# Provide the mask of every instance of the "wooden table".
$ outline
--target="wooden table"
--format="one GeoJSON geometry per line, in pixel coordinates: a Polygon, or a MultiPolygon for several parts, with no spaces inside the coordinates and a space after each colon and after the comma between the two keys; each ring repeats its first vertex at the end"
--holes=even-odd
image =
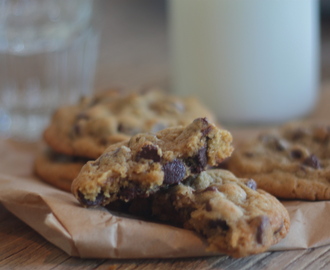
{"type": "MultiPolygon", "coordinates": [[[[309,249],[280,252],[266,252],[261,254],[240,259],[234,259],[227,256],[206,257],[202,258],[168,259],[116,260],[94,259],[82,259],[71,257],[61,250],[48,242],[33,230],[5,209],[0,204],[0,269],[137,269],[253,269],[278,269],[279,263],[282,269],[329,269],[330,255],[330,246],[309,249]]],[[[145,85],[166,85],[168,81],[165,24],[164,2],[146,0],[135,4],[128,0],[114,0],[106,2],[102,0],[99,4],[99,10],[103,29],[108,30],[102,38],[99,64],[96,78],[95,89],[102,89],[112,85],[122,85],[126,87],[139,87],[145,85]],[[130,21],[132,17],[139,25],[130,21]],[[150,42],[154,45],[150,50],[150,42]]],[[[322,82],[325,86],[330,76],[330,23],[324,22],[322,26],[322,70],[322,82]]],[[[320,104],[313,117],[326,116],[330,112],[327,104],[330,99],[330,90],[322,92],[323,97],[320,104]]]]}

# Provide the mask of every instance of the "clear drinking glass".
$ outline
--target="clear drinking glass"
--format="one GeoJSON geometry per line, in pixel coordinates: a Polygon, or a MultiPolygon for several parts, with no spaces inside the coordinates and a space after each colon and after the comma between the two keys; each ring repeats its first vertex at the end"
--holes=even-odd
{"type": "Polygon", "coordinates": [[[59,106],[75,102],[82,95],[90,94],[92,90],[98,47],[98,34],[92,22],[93,6],[93,0],[0,0],[0,135],[17,139],[32,140],[37,140],[46,126],[53,111],[59,106]]]}

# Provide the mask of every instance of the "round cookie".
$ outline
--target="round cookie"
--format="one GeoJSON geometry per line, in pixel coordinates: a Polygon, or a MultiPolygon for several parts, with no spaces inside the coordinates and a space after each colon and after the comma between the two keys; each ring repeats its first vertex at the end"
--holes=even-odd
{"type": "Polygon", "coordinates": [[[50,150],[48,150],[39,154],[36,159],[34,165],[34,169],[37,176],[42,180],[56,187],[69,192],[71,191],[71,187],[72,181],[76,178],[84,164],[88,161],[88,159],[78,158],[71,157],[56,153],[50,150]]]}
{"type": "Polygon", "coordinates": [[[243,177],[252,178],[257,182],[259,187],[280,198],[291,199],[318,200],[330,200],[330,125],[325,123],[296,122],[294,123],[289,123],[279,128],[268,131],[249,141],[246,141],[237,146],[232,156],[227,163],[229,170],[238,176],[243,177]]]}
{"type": "Polygon", "coordinates": [[[224,253],[234,257],[242,257],[266,251],[270,246],[275,244],[285,237],[289,231],[290,223],[289,214],[283,205],[273,196],[263,190],[257,189],[257,184],[251,179],[244,179],[238,178],[228,171],[216,169],[202,172],[197,177],[191,177],[177,185],[173,186],[166,190],[161,191],[153,195],[152,210],[154,217],[169,223],[189,229],[194,230],[208,241],[210,251],[224,253]]]}
{"type": "Polygon", "coordinates": [[[94,97],[82,99],[79,104],[63,107],[58,109],[53,116],[50,124],[44,132],[44,138],[48,145],[56,151],[71,156],[81,156],[94,159],[100,156],[109,145],[119,142],[127,140],[133,135],[144,132],[150,132],[154,133],[162,129],[173,126],[183,125],[187,125],[195,119],[201,117],[206,117],[214,123],[215,119],[212,113],[200,104],[198,100],[194,98],[181,98],[169,95],[159,91],[150,91],[142,93],[133,93],[125,95],[121,94],[117,91],[108,91],[94,97]]]}

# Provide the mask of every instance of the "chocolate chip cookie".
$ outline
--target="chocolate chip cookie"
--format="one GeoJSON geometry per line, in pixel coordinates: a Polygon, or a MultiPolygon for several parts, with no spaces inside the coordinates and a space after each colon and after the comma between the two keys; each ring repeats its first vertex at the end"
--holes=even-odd
{"type": "Polygon", "coordinates": [[[98,158],[109,145],[119,142],[127,140],[133,135],[146,132],[155,132],[168,127],[188,124],[198,117],[206,117],[213,122],[214,118],[211,112],[202,106],[198,100],[194,98],[181,98],[169,95],[159,91],[149,91],[142,93],[133,93],[124,95],[117,91],[112,90],[100,94],[94,97],[84,98],[77,104],[60,108],[54,114],[50,124],[46,129],[44,133],[44,138],[48,145],[56,151],[67,155],[76,156],[81,156],[93,159],[98,158]]]}
{"type": "Polygon", "coordinates": [[[34,165],[34,170],[37,176],[42,180],[52,185],[65,191],[71,192],[71,188],[72,182],[78,175],[81,169],[88,159],[68,156],[57,153],[49,149],[39,153],[39,154],[35,160],[34,165]]]}
{"type": "Polygon", "coordinates": [[[223,253],[235,257],[242,257],[266,251],[270,246],[275,244],[285,237],[289,230],[290,224],[289,214],[283,205],[274,197],[265,191],[258,189],[255,181],[251,179],[242,179],[236,178],[231,172],[224,170],[216,169],[202,172],[196,176],[192,176],[180,183],[167,189],[165,189],[152,195],[153,200],[152,205],[154,216],[163,221],[195,231],[208,240],[208,250],[223,253]]]}
{"type": "Polygon", "coordinates": [[[228,167],[236,176],[252,178],[257,182],[259,187],[280,198],[312,200],[330,200],[330,125],[323,123],[290,123],[278,128],[264,133],[253,139],[239,144],[228,162],[228,167]]]}
{"type": "Polygon", "coordinates": [[[90,161],[84,166],[72,185],[72,192],[82,205],[87,206],[105,205],[118,199],[125,201],[131,200],[137,197],[147,197],[160,189],[160,187],[167,186],[178,183],[193,174],[197,174],[204,170],[207,166],[215,166],[226,158],[232,153],[233,149],[231,145],[232,137],[228,131],[220,129],[210,122],[205,118],[198,118],[187,126],[181,126],[164,129],[154,134],[150,133],[142,133],[132,136],[130,140],[109,146],[105,152],[95,161],[90,161]]]}

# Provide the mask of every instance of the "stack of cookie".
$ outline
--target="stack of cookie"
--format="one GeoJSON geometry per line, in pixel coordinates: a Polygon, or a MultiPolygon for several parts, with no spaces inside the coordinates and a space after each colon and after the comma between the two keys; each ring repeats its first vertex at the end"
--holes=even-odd
{"type": "Polygon", "coordinates": [[[228,162],[228,168],[238,176],[252,178],[256,181],[259,187],[279,198],[286,199],[317,200],[330,200],[330,124],[323,122],[292,122],[260,134],[255,138],[244,142],[237,148],[228,162]]]}
{"type": "Polygon", "coordinates": [[[37,174],[44,180],[64,190],[71,191],[80,203],[85,207],[106,206],[120,211],[127,210],[134,214],[147,213],[148,218],[193,230],[208,241],[208,250],[215,252],[220,252],[236,257],[241,257],[262,252],[285,237],[290,227],[289,213],[276,198],[263,190],[257,189],[257,183],[249,177],[238,178],[228,171],[213,168],[218,166],[226,159],[230,157],[233,151],[231,134],[214,123],[214,116],[194,98],[183,99],[154,91],[137,94],[123,95],[115,91],[108,91],[98,96],[82,99],[78,104],[58,109],[44,135],[48,150],[37,158],[35,165],[37,174]]]}
{"type": "Polygon", "coordinates": [[[99,157],[109,145],[129,139],[133,135],[142,132],[156,132],[167,127],[182,125],[187,125],[196,118],[202,116],[214,121],[212,113],[208,110],[195,98],[181,98],[169,95],[157,90],[150,90],[139,93],[123,94],[116,90],[109,90],[92,97],[84,97],[76,104],[59,108],[55,113],[49,125],[44,132],[44,139],[47,144],[48,149],[37,157],[35,164],[35,171],[41,179],[63,190],[70,191],[72,181],[78,174],[83,165],[89,160],[93,160],[99,157]]]}
{"type": "Polygon", "coordinates": [[[230,156],[233,150],[231,145],[232,137],[228,131],[221,129],[204,118],[198,118],[188,125],[167,128],[155,133],[140,133],[123,142],[109,146],[98,159],[86,163],[72,185],[72,193],[84,207],[107,206],[120,211],[124,208],[135,214],[142,210],[149,218],[193,230],[208,241],[208,250],[215,252],[220,252],[236,257],[241,257],[262,252],[286,236],[289,229],[290,223],[288,212],[276,198],[264,191],[258,189],[254,179],[238,179],[230,172],[223,170],[210,168],[217,166],[224,160],[230,156]]]}

